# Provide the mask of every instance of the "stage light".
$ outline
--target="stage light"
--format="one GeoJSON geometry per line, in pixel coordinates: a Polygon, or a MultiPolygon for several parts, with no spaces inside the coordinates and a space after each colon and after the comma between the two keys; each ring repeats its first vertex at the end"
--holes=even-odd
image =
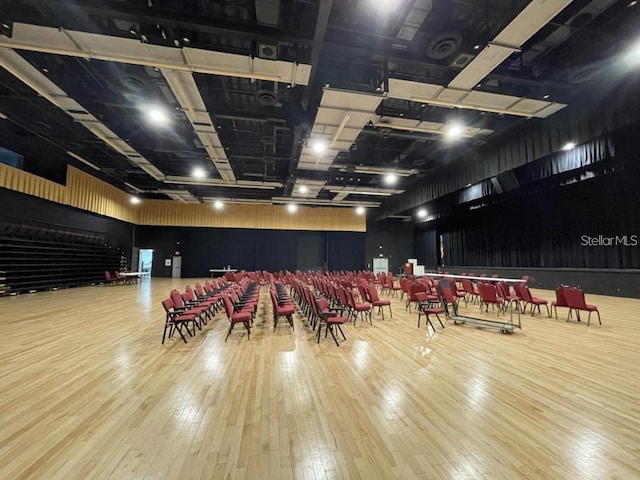
{"type": "Polygon", "coordinates": [[[134,196],[130,198],[130,202],[135,205],[141,203],[141,200],[137,197],[134,196]]]}
{"type": "Polygon", "coordinates": [[[364,215],[366,211],[365,207],[361,206],[357,206],[359,207],[356,207],[356,214],[362,216],[360,215],[364,215]]]}
{"type": "Polygon", "coordinates": [[[299,192],[303,194],[306,194],[308,191],[308,187],[303,185],[299,187],[299,192]]]}
{"type": "Polygon", "coordinates": [[[292,214],[297,212],[298,208],[299,207],[295,204],[292,203],[287,205],[287,211],[292,214]]]}
{"type": "Polygon", "coordinates": [[[427,216],[427,212],[426,209],[422,208],[417,211],[417,217],[423,219],[421,218],[425,218],[427,216]]]}
{"type": "Polygon", "coordinates": [[[562,149],[564,151],[569,151],[575,148],[576,147],[576,143],[572,142],[569,142],[563,146],[562,149]]]}
{"type": "Polygon", "coordinates": [[[215,200],[213,204],[214,209],[218,210],[222,210],[224,208],[224,204],[222,201],[218,200],[215,200]]]}
{"type": "Polygon", "coordinates": [[[456,139],[460,137],[463,133],[464,129],[462,128],[464,127],[459,124],[455,123],[449,126],[447,130],[447,134],[448,138],[452,139],[456,139]]]}

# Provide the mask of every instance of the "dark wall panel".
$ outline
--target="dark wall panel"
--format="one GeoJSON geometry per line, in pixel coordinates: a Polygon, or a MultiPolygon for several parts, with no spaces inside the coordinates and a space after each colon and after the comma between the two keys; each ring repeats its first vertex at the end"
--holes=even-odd
{"type": "Polygon", "coordinates": [[[424,265],[426,269],[432,269],[437,267],[439,263],[437,232],[432,230],[433,231],[428,231],[416,232],[414,240],[415,246],[415,254],[419,265],[424,265]]]}

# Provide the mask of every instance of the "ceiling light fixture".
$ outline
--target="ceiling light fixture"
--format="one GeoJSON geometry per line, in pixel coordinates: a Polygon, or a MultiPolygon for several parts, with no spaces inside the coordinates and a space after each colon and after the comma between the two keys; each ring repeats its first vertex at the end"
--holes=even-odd
{"type": "Polygon", "coordinates": [[[637,5],[637,1],[636,0],[632,0],[628,5],[628,7],[632,7],[636,5],[637,5]]]}
{"type": "Polygon", "coordinates": [[[417,211],[417,217],[420,218],[424,218],[427,216],[427,212],[426,209],[422,208],[417,211]]]}
{"type": "Polygon", "coordinates": [[[398,180],[398,176],[395,174],[389,173],[391,174],[386,174],[384,177],[384,183],[387,185],[394,185],[396,184],[398,180]]]}
{"type": "Polygon", "coordinates": [[[380,11],[383,13],[390,13],[396,10],[401,4],[401,0],[370,0],[369,3],[376,7],[380,11]]]}
{"type": "Polygon", "coordinates": [[[545,94],[543,97],[543,99],[547,99],[551,96],[549,94],[545,94]]]}
{"type": "Polygon", "coordinates": [[[4,113],[0,112],[0,119],[2,119],[7,120],[8,118],[4,113]]]}
{"type": "Polygon", "coordinates": [[[206,176],[206,171],[201,167],[195,167],[192,172],[192,176],[196,178],[205,178],[206,176]]]}
{"type": "Polygon", "coordinates": [[[287,211],[292,214],[297,212],[298,208],[299,207],[295,204],[291,203],[287,205],[287,211]]]}
{"type": "Polygon", "coordinates": [[[454,139],[458,138],[463,135],[464,130],[462,126],[456,123],[453,123],[448,127],[447,132],[447,136],[452,139],[454,139]]]}
{"type": "Polygon", "coordinates": [[[158,107],[151,107],[148,112],[148,117],[151,122],[157,125],[164,125],[169,122],[168,116],[166,112],[162,109],[158,107]]]}
{"type": "Polygon", "coordinates": [[[480,49],[480,45],[478,44],[474,45],[473,48],[474,50],[478,50],[480,49]]]}
{"type": "Polygon", "coordinates": [[[306,194],[308,191],[308,187],[304,185],[303,185],[299,187],[299,192],[303,194],[306,194]]]}
{"type": "Polygon", "coordinates": [[[321,154],[325,151],[326,147],[324,143],[321,141],[316,141],[313,145],[312,147],[314,152],[320,154],[321,154]]]}
{"type": "Polygon", "coordinates": [[[141,202],[140,198],[133,196],[130,199],[130,203],[136,205],[141,203],[141,202]]]}
{"type": "Polygon", "coordinates": [[[576,147],[576,143],[572,142],[567,142],[562,148],[563,151],[569,151],[575,148],[576,147]]]}
{"type": "Polygon", "coordinates": [[[356,207],[356,214],[362,216],[360,215],[364,215],[366,211],[365,207],[361,206],[357,206],[359,207],[356,207]]]}
{"type": "Polygon", "coordinates": [[[213,204],[214,209],[218,210],[222,210],[224,208],[224,204],[222,201],[218,200],[215,200],[213,204]]]}

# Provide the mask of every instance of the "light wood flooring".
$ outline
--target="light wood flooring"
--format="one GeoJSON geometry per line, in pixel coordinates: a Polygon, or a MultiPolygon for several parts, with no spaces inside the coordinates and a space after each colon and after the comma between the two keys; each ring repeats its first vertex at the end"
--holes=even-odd
{"type": "MultiPolygon", "coordinates": [[[[301,315],[295,316],[295,332],[282,320],[275,334],[271,327],[270,306],[265,295],[249,342],[243,328],[237,327],[225,345],[227,321],[221,314],[185,346],[178,337],[160,345],[164,316],[160,302],[174,285],[183,289],[188,280],[152,279],[138,285],[89,287],[0,298],[0,480],[38,479],[330,479],[635,479],[640,478],[640,300],[588,295],[588,302],[599,305],[604,325],[567,322],[564,308],[558,321],[544,316],[523,316],[523,329],[511,335],[447,322],[434,332],[416,328],[416,314],[407,314],[397,298],[393,304],[393,319],[343,327],[348,340],[337,347],[329,337],[318,343],[301,315]]],[[[551,301],[553,292],[536,292],[551,301]]]]}

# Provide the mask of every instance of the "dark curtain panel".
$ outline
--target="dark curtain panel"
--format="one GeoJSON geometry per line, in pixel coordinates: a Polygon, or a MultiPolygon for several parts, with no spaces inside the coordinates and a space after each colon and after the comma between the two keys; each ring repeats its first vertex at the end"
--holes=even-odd
{"type": "Polygon", "coordinates": [[[356,232],[327,232],[327,262],[329,270],[360,270],[364,269],[365,238],[367,234],[356,232]]]}
{"type": "Polygon", "coordinates": [[[228,265],[235,269],[276,271],[285,270],[295,271],[299,265],[308,264],[303,268],[316,268],[324,264],[326,251],[325,242],[329,242],[328,261],[334,264],[336,269],[363,269],[365,234],[356,232],[306,232],[279,230],[235,229],[192,227],[167,227],[139,226],[136,230],[136,247],[154,249],[153,276],[171,276],[171,267],[164,267],[164,262],[178,250],[182,257],[182,277],[203,277],[208,276],[210,268],[222,268],[228,265]]]}
{"type": "Polygon", "coordinates": [[[434,230],[416,232],[414,239],[415,253],[419,265],[425,265],[426,268],[436,268],[438,265],[439,254],[438,250],[439,248],[437,236],[437,232],[434,230]]]}
{"type": "Polygon", "coordinates": [[[558,188],[541,195],[530,195],[461,214],[442,220],[437,226],[443,237],[446,254],[445,265],[513,267],[640,268],[640,206],[638,190],[640,177],[638,168],[558,188]]]}

